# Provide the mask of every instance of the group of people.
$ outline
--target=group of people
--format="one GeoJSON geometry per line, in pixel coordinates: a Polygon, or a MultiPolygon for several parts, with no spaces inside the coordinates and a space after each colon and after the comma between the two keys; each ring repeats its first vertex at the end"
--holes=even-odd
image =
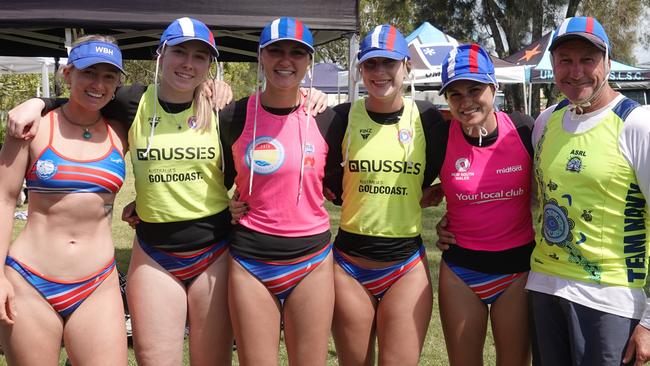
{"type": "MultiPolygon", "coordinates": [[[[520,365],[532,342],[533,365],[643,365],[650,357],[650,302],[643,289],[647,275],[648,224],[647,199],[650,189],[648,163],[650,159],[650,113],[611,88],[607,81],[610,70],[611,47],[605,30],[595,18],[573,17],[564,20],[554,33],[549,46],[556,87],[567,99],[547,109],[531,125],[501,123],[502,113],[491,114],[497,121],[496,125],[487,118],[477,127],[463,122],[489,106],[492,94],[482,97],[479,89],[458,108],[454,106],[454,86],[446,92],[454,118],[471,131],[484,128],[484,139],[497,131],[494,145],[466,151],[462,141],[450,151],[460,151],[450,174],[444,167],[440,177],[447,201],[447,216],[438,225],[439,247],[444,250],[440,273],[440,310],[451,364],[479,365],[489,307],[478,302],[493,303],[489,309],[499,365],[520,365]],[[523,329],[530,329],[531,343],[523,329]],[[532,231],[529,195],[532,199],[532,231]]],[[[481,57],[470,57],[470,74],[481,74],[481,57]]],[[[457,72],[458,62],[443,65],[443,90],[445,86],[445,73],[457,72]]],[[[488,84],[492,82],[473,75],[469,79],[488,84]]],[[[456,122],[451,121],[450,143],[456,122]]]]}
{"type": "Polygon", "coordinates": [[[447,98],[453,119],[447,123],[432,104],[404,97],[404,83],[411,80],[408,46],[399,29],[379,24],[363,40],[356,60],[368,97],[323,110],[317,90],[299,88],[304,77],[313,67],[315,49],[310,29],[299,20],[283,17],[270,22],[260,34],[256,93],[227,105],[214,97],[229,87],[208,80],[209,69],[219,54],[209,27],[192,17],[174,20],[161,36],[153,85],[120,86],[123,60],[113,38],[89,35],[76,41],[62,74],[71,92],[68,101],[34,99],[12,110],[8,136],[0,153],[2,249],[6,265],[0,276],[0,340],[10,365],[56,365],[62,338],[73,365],[125,365],[127,346],[110,230],[112,203],[125,177],[124,153],[130,152],[137,196],[121,215],[136,230],[126,286],[137,362],[142,365],[182,365],[184,327],[189,324],[189,352],[192,365],[230,365],[234,337],[241,365],[275,365],[278,361],[278,341],[282,330],[291,365],[325,365],[330,333],[341,365],[418,365],[432,311],[433,293],[422,234],[421,207],[432,204],[441,189],[447,199],[447,215],[438,226],[442,256],[439,280],[440,313],[450,365],[480,365],[489,315],[499,364],[586,365],[643,364],[650,356],[650,320],[646,314],[647,198],[650,187],[650,130],[647,113],[607,85],[611,48],[602,26],[592,17],[567,18],[556,31],[550,47],[556,83],[568,100],[543,112],[535,122],[528,116],[493,111],[498,85],[489,55],[477,44],[454,47],[443,64],[441,93],[447,98]],[[26,227],[10,246],[15,199],[25,178],[30,191],[29,218],[26,227]],[[325,198],[342,206],[339,233],[332,239],[325,198]],[[237,191],[231,200],[227,192],[235,183],[237,191]],[[34,338],[39,340],[39,352],[33,352],[34,338]],[[431,185],[439,177],[440,188],[431,185]]]}

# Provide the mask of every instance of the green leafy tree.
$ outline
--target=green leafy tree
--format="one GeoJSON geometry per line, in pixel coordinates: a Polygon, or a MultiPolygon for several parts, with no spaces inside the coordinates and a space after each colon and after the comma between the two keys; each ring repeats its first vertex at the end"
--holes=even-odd
{"type": "Polygon", "coordinates": [[[125,60],[124,65],[126,75],[123,79],[123,84],[128,85],[137,83],[141,84],[146,85],[153,83],[154,79],[155,65],[155,60],[125,60]]]}
{"type": "Polygon", "coordinates": [[[637,63],[633,53],[635,45],[641,40],[639,36],[639,26],[642,20],[640,16],[644,14],[644,4],[646,8],[650,5],[650,1],[636,0],[614,0],[606,1],[582,0],[581,5],[579,9],[581,14],[596,17],[601,23],[606,30],[612,48],[612,57],[617,60],[632,64],[637,63]]]}
{"type": "MultiPolygon", "coordinates": [[[[362,37],[372,30],[375,26],[383,24],[390,24],[396,27],[405,35],[410,33],[420,24],[416,21],[415,12],[418,7],[416,5],[417,0],[360,0],[359,10],[360,26],[360,37],[362,37]]],[[[348,39],[340,39],[317,48],[316,62],[331,62],[346,68],[348,63],[349,43],[348,39]]]]}
{"type": "Polygon", "coordinates": [[[37,95],[37,91],[40,86],[40,74],[6,74],[0,76],[0,135],[1,141],[4,141],[4,133],[6,125],[7,112],[20,103],[37,95]]]}
{"type": "Polygon", "coordinates": [[[444,32],[459,40],[469,40],[474,39],[474,30],[478,24],[477,19],[479,12],[476,1],[460,0],[412,0],[416,8],[414,12],[414,20],[417,25],[427,21],[444,32]]]}
{"type": "MultiPolygon", "coordinates": [[[[518,51],[531,42],[557,26],[564,18],[577,15],[589,15],[597,18],[606,28],[612,44],[614,58],[630,63],[634,63],[633,50],[638,41],[650,41],[650,37],[638,35],[639,24],[643,18],[644,10],[650,6],[650,0],[482,0],[477,2],[468,0],[413,0],[417,8],[416,23],[427,21],[460,40],[477,42],[492,49],[500,57],[504,58],[518,51]]],[[[543,89],[549,103],[555,102],[556,93],[551,85],[536,86],[533,89],[533,115],[539,114],[539,89],[543,89]]],[[[506,87],[509,102],[519,110],[523,105],[524,99],[519,86],[506,87]]]]}
{"type": "Polygon", "coordinates": [[[236,100],[251,94],[255,91],[255,85],[257,74],[257,63],[234,62],[223,63],[224,67],[224,80],[229,83],[233,91],[234,100],[236,100]]]}
{"type": "Polygon", "coordinates": [[[415,16],[414,12],[416,8],[415,0],[360,0],[360,14],[361,36],[365,35],[374,27],[381,24],[390,24],[396,27],[404,34],[408,34],[414,30],[414,26],[419,24],[414,22],[415,16]]]}

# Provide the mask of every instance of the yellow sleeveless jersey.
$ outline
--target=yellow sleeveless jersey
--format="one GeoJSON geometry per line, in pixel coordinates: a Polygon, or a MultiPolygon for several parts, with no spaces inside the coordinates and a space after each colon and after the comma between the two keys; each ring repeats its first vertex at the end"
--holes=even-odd
{"type": "Polygon", "coordinates": [[[399,123],[386,125],[374,122],[367,114],[364,100],[359,100],[351,106],[348,124],[342,144],[345,160],[343,183],[343,202],[340,227],[347,232],[371,236],[388,237],[415,237],[421,233],[421,211],[419,203],[421,198],[426,156],[425,150],[426,144],[419,111],[411,101],[404,100],[404,109],[399,123]]]}
{"type": "Polygon", "coordinates": [[[157,119],[150,151],[146,154],[152,124],[154,103],[158,103],[154,98],[154,86],[150,85],[141,98],[134,122],[130,128],[128,136],[132,163],[135,177],[136,199],[136,210],[142,221],[154,223],[184,221],[213,215],[227,208],[228,204],[227,191],[223,182],[223,173],[219,167],[221,163],[219,140],[215,125],[218,121],[213,114],[212,127],[207,133],[194,129],[194,106],[180,113],[172,114],[165,112],[160,104],[156,105],[157,119]]]}
{"type": "Polygon", "coordinates": [[[559,277],[592,283],[639,288],[644,286],[647,272],[647,239],[648,217],[645,211],[646,201],[639,188],[634,171],[622,154],[619,147],[619,137],[624,121],[619,115],[625,115],[620,103],[595,127],[583,133],[566,133],[562,126],[562,120],[567,108],[561,107],[552,113],[537,147],[535,159],[535,172],[539,186],[542,224],[537,234],[537,244],[531,258],[531,268],[535,271],[559,277]]]}

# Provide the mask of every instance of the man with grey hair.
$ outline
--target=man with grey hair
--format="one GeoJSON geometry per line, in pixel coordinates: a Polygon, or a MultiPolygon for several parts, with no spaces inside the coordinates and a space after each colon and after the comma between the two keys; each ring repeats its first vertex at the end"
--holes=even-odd
{"type": "Polygon", "coordinates": [[[650,193],[650,112],[612,89],[607,82],[610,70],[610,47],[608,37],[601,24],[592,17],[575,17],[564,20],[553,35],[550,47],[555,83],[567,99],[547,109],[537,118],[532,137],[535,148],[534,170],[538,186],[538,204],[535,208],[540,223],[536,239],[537,244],[531,258],[531,271],[527,282],[534,321],[534,329],[542,365],[617,365],[630,362],[640,366],[650,359],[650,302],[644,292],[648,271],[648,238],[650,221],[646,199],[650,193]]]}

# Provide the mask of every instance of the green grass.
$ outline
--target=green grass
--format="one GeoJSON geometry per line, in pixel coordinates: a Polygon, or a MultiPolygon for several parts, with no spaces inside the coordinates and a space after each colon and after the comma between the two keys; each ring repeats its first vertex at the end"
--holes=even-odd
{"type": "MultiPolygon", "coordinates": [[[[423,238],[426,246],[434,292],[433,313],[421,358],[420,365],[432,366],[447,365],[448,363],[443,335],[439,316],[437,300],[438,276],[438,270],[441,256],[434,244],[436,237],[434,228],[439,218],[444,213],[444,208],[429,208],[424,210],[423,217],[423,238]]],[[[116,199],[112,226],[114,242],[116,247],[116,258],[118,267],[124,274],[128,269],[129,260],[134,232],[127,224],[121,221],[122,208],[135,198],[132,173],[129,168],[126,182],[116,199]]],[[[496,365],[496,357],[492,337],[489,332],[484,353],[484,360],[486,365],[496,365]]],[[[337,232],[340,209],[328,203],[327,208],[330,213],[333,234],[337,232]]],[[[328,365],[338,365],[335,348],[330,338],[330,345],[328,355],[328,365]]],[[[280,358],[280,365],[287,365],[287,354],[283,343],[281,341],[280,358]]],[[[14,236],[23,228],[24,222],[16,221],[14,227],[14,236]]],[[[133,350],[129,348],[129,365],[136,365],[133,350]]],[[[189,365],[187,342],[185,344],[184,365],[189,365]]],[[[59,365],[65,365],[65,350],[63,349],[59,365]]],[[[0,355],[0,366],[7,365],[4,357],[0,355]]],[[[236,354],[233,354],[233,364],[238,365],[236,354]]],[[[130,167],[130,161],[126,165],[130,167]]],[[[24,206],[18,209],[26,209],[24,206]]],[[[36,351],[39,346],[35,346],[36,351]]]]}

